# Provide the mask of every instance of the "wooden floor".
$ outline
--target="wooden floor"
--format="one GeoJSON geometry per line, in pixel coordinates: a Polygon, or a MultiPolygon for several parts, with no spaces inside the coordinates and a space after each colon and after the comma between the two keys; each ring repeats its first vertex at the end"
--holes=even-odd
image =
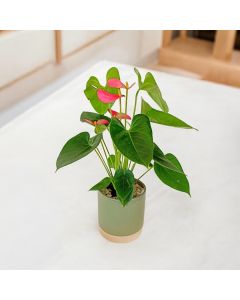
{"type": "Polygon", "coordinates": [[[174,38],[169,45],[160,49],[159,62],[159,67],[165,67],[185,70],[200,77],[202,79],[235,86],[240,88],[240,51],[233,51],[231,59],[221,60],[213,57],[213,43],[206,41],[193,38],[174,38]]]}

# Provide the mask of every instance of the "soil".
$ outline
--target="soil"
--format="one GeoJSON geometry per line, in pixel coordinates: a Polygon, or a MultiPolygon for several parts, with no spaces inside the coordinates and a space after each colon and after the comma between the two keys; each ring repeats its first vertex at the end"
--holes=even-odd
{"type": "MultiPolygon", "coordinates": [[[[116,191],[115,190],[112,184],[111,183],[108,187],[100,191],[104,194],[104,195],[110,198],[117,199],[116,191]]],[[[144,187],[137,182],[136,181],[134,185],[134,189],[133,198],[134,198],[143,194],[145,190],[144,187]]]]}

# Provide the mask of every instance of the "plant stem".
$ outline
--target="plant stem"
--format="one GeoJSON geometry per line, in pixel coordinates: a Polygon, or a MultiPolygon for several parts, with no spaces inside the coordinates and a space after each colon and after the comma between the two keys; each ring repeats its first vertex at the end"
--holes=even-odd
{"type": "Polygon", "coordinates": [[[101,145],[106,159],[107,161],[108,155],[107,157],[107,152],[106,151],[103,143],[101,139],[101,145]]]}
{"type": "Polygon", "coordinates": [[[122,113],[122,102],[120,97],[119,101],[120,107],[120,113],[122,113]]]}
{"type": "Polygon", "coordinates": [[[115,145],[114,144],[115,156],[115,170],[119,169],[118,168],[118,162],[117,158],[118,154],[118,151],[115,145]]]}
{"type": "Polygon", "coordinates": [[[134,108],[133,113],[133,118],[135,116],[137,103],[138,95],[140,91],[139,89],[136,93],[135,98],[134,108]]]}
{"type": "MultiPolygon", "coordinates": [[[[118,151],[113,141],[112,142],[115,153],[115,164],[114,169],[117,170],[118,168],[118,151]]],[[[109,132],[111,138],[111,136],[110,131],[108,127],[107,128],[108,132],[109,132]]]]}
{"type": "Polygon", "coordinates": [[[99,157],[106,170],[108,174],[109,176],[110,174],[107,164],[105,163],[107,162],[105,162],[103,157],[99,149],[97,148],[96,150],[97,154],[99,157]]]}
{"type": "Polygon", "coordinates": [[[125,170],[127,170],[128,166],[128,158],[126,157],[124,157],[123,168],[125,170]]]}
{"type": "MultiPolygon", "coordinates": [[[[120,111],[121,114],[122,112],[122,105],[121,96],[119,99],[120,111]]],[[[121,95],[121,90],[119,88],[119,95],[121,95]]]]}
{"type": "Polygon", "coordinates": [[[119,167],[122,168],[123,166],[122,159],[122,155],[120,151],[118,151],[119,157],[119,167]]]}
{"type": "Polygon", "coordinates": [[[152,169],[153,167],[148,168],[150,169],[146,169],[148,170],[144,172],[138,179],[139,180],[140,179],[152,169]]]}
{"type": "Polygon", "coordinates": [[[107,166],[99,150],[96,148],[95,151],[102,163],[109,177],[111,178],[112,176],[109,171],[107,166]]]}
{"type": "MultiPolygon", "coordinates": [[[[112,158],[109,150],[108,149],[108,148],[104,140],[104,138],[102,138],[103,145],[104,145],[109,157],[110,157],[111,162],[114,169],[114,166],[112,158]]],[[[112,171],[110,166],[109,167],[112,175],[113,177],[112,171]]],[[[115,145],[114,146],[115,148],[115,145]]],[[[107,160],[108,162],[108,159],[107,160]]]]}
{"type": "MultiPolygon", "coordinates": [[[[107,152],[106,152],[103,141],[101,139],[101,144],[106,160],[107,161],[108,159],[107,152]]],[[[110,167],[108,166],[109,167],[109,171],[112,177],[113,177],[113,175],[110,167]]],[[[105,164],[108,165],[107,163],[105,164]]]]}
{"type": "MultiPolygon", "coordinates": [[[[119,98],[120,110],[120,115],[122,112],[122,97],[119,98]]],[[[119,159],[119,161],[117,162],[119,162],[117,167],[119,168],[119,166],[121,163],[121,153],[117,151],[118,153],[117,152],[119,159]]],[[[121,95],[121,91],[119,88],[119,95],[121,95]]]]}
{"type": "Polygon", "coordinates": [[[102,141],[109,156],[110,156],[110,153],[106,144],[104,140],[104,138],[102,138],[102,141]]]}
{"type": "Polygon", "coordinates": [[[115,155],[116,159],[115,157],[116,161],[116,170],[120,167],[121,163],[121,154],[117,149],[116,147],[116,157],[115,155]]]}
{"type": "MultiPolygon", "coordinates": [[[[128,82],[127,84],[126,93],[125,98],[126,96],[125,103],[125,112],[123,113],[127,114],[128,102],[128,82]]],[[[122,166],[125,171],[128,167],[128,158],[124,156],[123,155],[123,159],[122,166]]],[[[127,121],[125,118],[124,123],[125,128],[126,130],[127,121]]],[[[121,161],[121,157],[120,155],[120,159],[121,161]]]]}
{"type": "MultiPolygon", "coordinates": [[[[126,89],[126,93],[125,106],[125,114],[127,114],[127,110],[128,106],[127,108],[128,104],[128,88],[126,89]]],[[[127,121],[125,118],[125,127],[126,129],[126,125],[127,121]]]]}
{"type": "Polygon", "coordinates": [[[129,161],[128,169],[129,168],[130,170],[131,166],[132,161],[129,161]]]}
{"type": "Polygon", "coordinates": [[[116,169],[117,166],[116,163],[117,165],[117,158],[116,160],[117,154],[117,149],[112,139],[110,131],[108,127],[107,126],[107,130],[109,133],[112,141],[114,152],[115,150],[115,164],[114,168],[116,171],[117,167],[116,169]]]}
{"type": "Polygon", "coordinates": [[[132,168],[131,166],[131,171],[133,171],[135,167],[136,163],[133,163],[132,168]]]}

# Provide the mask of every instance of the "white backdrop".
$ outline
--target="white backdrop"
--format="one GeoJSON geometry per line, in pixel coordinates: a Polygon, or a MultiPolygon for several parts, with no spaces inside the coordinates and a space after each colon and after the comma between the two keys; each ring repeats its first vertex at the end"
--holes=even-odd
{"type": "Polygon", "coordinates": [[[1,87],[18,78],[30,72],[38,67],[43,65],[54,60],[55,51],[54,44],[54,35],[53,31],[18,31],[10,32],[0,36],[0,87],[1,87]]]}

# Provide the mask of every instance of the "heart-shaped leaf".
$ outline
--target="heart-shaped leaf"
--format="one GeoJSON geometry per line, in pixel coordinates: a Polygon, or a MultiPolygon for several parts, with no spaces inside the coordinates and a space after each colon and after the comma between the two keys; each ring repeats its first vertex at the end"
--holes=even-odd
{"type": "Polygon", "coordinates": [[[163,98],[160,90],[153,76],[150,72],[148,72],[145,77],[143,84],[141,86],[141,90],[143,90],[147,92],[149,96],[153,99],[164,112],[168,112],[169,110],[167,104],[163,98]]]}
{"type": "Polygon", "coordinates": [[[121,153],[129,159],[135,162],[143,165],[148,166],[151,161],[153,157],[153,142],[152,131],[150,123],[148,117],[142,114],[137,114],[139,115],[135,115],[132,121],[130,129],[126,130],[120,121],[115,118],[112,119],[110,125],[110,133],[113,141],[116,146],[121,153]]]}
{"type": "Polygon", "coordinates": [[[114,184],[118,198],[124,207],[133,197],[134,184],[135,182],[133,173],[129,170],[118,169],[115,173],[114,178],[114,184]]]}
{"type": "Polygon", "coordinates": [[[142,99],[142,103],[141,112],[149,117],[149,118],[151,122],[163,125],[181,128],[190,129],[195,129],[195,128],[176,117],[166,112],[163,112],[152,108],[147,102],[142,99]]]}
{"type": "MultiPolygon", "coordinates": [[[[155,162],[154,165],[154,170],[156,174],[163,183],[169,186],[174,189],[184,192],[190,195],[190,189],[188,180],[185,174],[182,174],[164,167],[159,164],[155,162]]],[[[173,154],[169,153],[165,155],[168,160],[184,173],[183,169],[182,169],[181,165],[177,159],[173,154]]]]}
{"type": "Polygon", "coordinates": [[[65,144],[60,153],[57,159],[56,166],[57,166],[57,170],[78,160],[84,157],[93,151],[99,144],[102,138],[101,134],[95,136],[91,138],[88,132],[83,132],[73,137],[65,144]]]}
{"type": "Polygon", "coordinates": [[[161,166],[168,169],[172,170],[176,172],[181,173],[183,174],[182,170],[176,166],[169,160],[167,158],[159,147],[155,144],[154,145],[153,158],[154,162],[159,164],[161,166]]]}
{"type": "Polygon", "coordinates": [[[104,88],[99,82],[97,78],[93,76],[91,76],[87,82],[85,91],[84,92],[87,98],[91,103],[91,104],[95,110],[97,112],[100,114],[105,114],[107,111],[111,106],[110,104],[106,104],[102,102],[98,99],[97,92],[98,89],[104,89],[104,88]]]}
{"type": "MultiPolygon", "coordinates": [[[[99,100],[97,93],[98,89],[114,94],[118,94],[119,89],[109,87],[106,83],[105,87],[101,85],[99,81],[95,76],[91,76],[87,82],[85,91],[84,92],[87,98],[91,103],[91,104],[97,113],[101,114],[105,114],[106,113],[108,109],[112,107],[113,103],[106,104],[99,100]]],[[[119,79],[120,79],[119,70],[115,67],[111,67],[107,72],[106,78],[106,82],[110,79],[114,78],[119,79]]]]}
{"type": "Polygon", "coordinates": [[[106,177],[103,179],[91,188],[90,191],[102,190],[103,189],[107,187],[108,187],[108,186],[111,182],[110,178],[108,177],[106,177]]]}

